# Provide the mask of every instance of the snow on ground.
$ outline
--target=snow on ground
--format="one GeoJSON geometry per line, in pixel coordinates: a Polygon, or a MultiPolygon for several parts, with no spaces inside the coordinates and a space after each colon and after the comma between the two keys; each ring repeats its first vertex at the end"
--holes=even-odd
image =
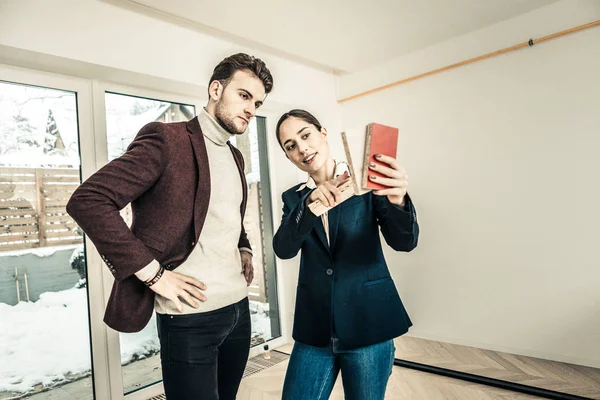
{"type": "Polygon", "coordinates": [[[156,316],[154,313],[150,321],[142,331],[135,333],[120,333],[121,359],[121,363],[124,365],[141,358],[158,353],[160,348],[156,325],[156,316]]]}
{"type": "MultiPolygon", "coordinates": [[[[38,384],[49,386],[59,385],[68,382],[70,378],[89,372],[91,368],[90,347],[88,320],[87,293],[85,289],[69,289],[64,291],[43,293],[37,302],[22,302],[13,307],[0,302],[0,371],[0,392],[26,392],[32,390],[38,384]]],[[[159,348],[154,315],[146,328],[139,333],[131,334],[121,334],[121,351],[122,363],[128,363],[157,353],[159,348]]],[[[266,339],[270,338],[270,322],[268,317],[269,305],[251,301],[252,337],[260,335],[266,339]]]]}
{"type": "Polygon", "coordinates": [[[90,348],[87,313],[87,295],[85,289],[70,289],[65,291],[43,293],[37,302],[22,302],[15,306],[0,303],[0,360],[0,391],[26,392],[33,389],[35,384],[51,385],[66,380],[65,374],[80,374],[90,370],[90,348]]]}
{"type": "Polygon", "coordinates": [[[51,154],[44,153],[44,152],[42,147],[33,147],[29,148],[22,148],[7,154],[2,154],[2,166],[19,167],[46,168],[79,168],[80,162],[79,156],[77,152],[77,148],[68,151],[67,155],[51,154]]]}
{"type": "Polygon", "coordinates": [[[83,246],[76,244],[74,245],[67,245],[61,246],[45,247],[25,249],[8,251],[2,251],[1,255],[2,257],[13,256],[20,256],[28,254],[32,254],[41,257],[49,257],[53,255],[58,251],[78,248],[83,246]]]}
{"type": "Polygon", "coordinates": [[[251,323],[252,328],[252,332],[251,337],[260,336],[260,338],[266,341],[272,338],[271,333],[271,322],[269,316],[269,303],[262,303],[254,301],[250,301],[251,323]]]}

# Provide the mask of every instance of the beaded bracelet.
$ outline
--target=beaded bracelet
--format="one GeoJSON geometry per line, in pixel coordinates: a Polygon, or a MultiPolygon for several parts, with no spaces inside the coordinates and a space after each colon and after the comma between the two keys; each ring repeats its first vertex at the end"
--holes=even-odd
{"type": "Polygon", "coordinates": [[[144,282],[144,284],[148,287],[149,287],[155,284],[162,276],[165,270],[165,268],[161,265],[155,276],[151,279],[144,282]]]}

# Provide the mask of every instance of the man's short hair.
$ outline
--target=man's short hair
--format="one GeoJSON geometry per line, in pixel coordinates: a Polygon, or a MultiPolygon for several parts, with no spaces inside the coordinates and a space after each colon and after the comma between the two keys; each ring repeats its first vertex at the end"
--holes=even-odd
{"type": "Polygon", "coordinates": [[[271,92],[273,85],[273,79],[271,74],[265,63],[260,59],[244,53],[239,53],[230,56],[224,59],[216,66],[210,79],[209,84],[216,80],[221,82],[226,88],[236,71],[245,70],[249,71],[262,81],[267,95],[271,92]]]}

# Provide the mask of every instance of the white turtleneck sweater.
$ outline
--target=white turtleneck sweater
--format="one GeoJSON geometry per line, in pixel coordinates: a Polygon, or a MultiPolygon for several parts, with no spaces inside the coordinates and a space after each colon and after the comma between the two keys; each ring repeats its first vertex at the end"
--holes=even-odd
{"type": "MultiPolygon", "coordinates": [[[[197,301],[201,306],[196,309],[182,302],[184,307],[183,313],[188,314],[211,311],[230,305],[243,299],[248,293],[242,269],[240,250],[238,244],[241,231],[241,215],[239,211],[243,196],[242,185],[237,165],[227,142],[231,136],[204,108],[198,116],[201,129],[204,135],[209,164],[211,184],[211,192],[207,216],[198,241],[192,252],[183,264],[177,267],[176,272],[196,278],[205,284],[207,288],[204,293],[208,299],[204,302],[197,301]]],[[[179,314],[173,302],[158,295],[155,298],[155,310],[162,314],[179,314]]],[[[142,280],[152,277],[159,265],[157,260],[135,274],[142,280]]]]}

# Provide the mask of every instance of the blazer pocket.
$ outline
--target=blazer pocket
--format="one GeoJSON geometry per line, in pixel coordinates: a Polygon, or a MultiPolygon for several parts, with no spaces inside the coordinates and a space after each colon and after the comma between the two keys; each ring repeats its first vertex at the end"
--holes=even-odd
{"type": "Polygon", "coordinates": [[[363,283],[363,287],[369,287],[374,286],[385,283],[392,280],[390,276],[386,277],[385,277],[369,281],[367,281],[363,283]]]}
{"type": "Polygon", "coordinates": [[[142,234],[138,234],[139,239],[148,247],[149,247],[162,253],[166,248],[167,246],[165,242],[160,239],[152,237],[142,234]]]}

